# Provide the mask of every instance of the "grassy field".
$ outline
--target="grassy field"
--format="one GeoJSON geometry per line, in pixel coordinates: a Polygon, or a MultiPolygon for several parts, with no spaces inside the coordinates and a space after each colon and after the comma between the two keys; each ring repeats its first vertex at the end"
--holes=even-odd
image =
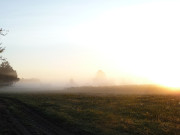
{"type": "Polygon", "coordinates": [[[150,135],[178,135],[180,132],[180,97],[176,95],[112,95],[93,95],[77,94],[60,94],[56,93],[50,94],[40,94],[16,94],[8,95],[8,97],[15,98],[30,106],[43,115],[48,119],[56,123],[60,123],[63,128],[72,132],[76,134],[92,134],[115,135],[122,134],[127,135],[131,134],[150,135]]]}

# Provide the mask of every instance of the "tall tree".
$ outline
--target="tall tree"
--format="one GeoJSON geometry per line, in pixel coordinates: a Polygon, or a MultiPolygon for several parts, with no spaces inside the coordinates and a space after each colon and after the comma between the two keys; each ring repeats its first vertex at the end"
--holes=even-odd
{"type": "MultiPolygon", "coordinates": [[[[0,57],[2,63],[0,65],[0,86],[5,86],[13,84],[13,82],[17,81],[19,80],[17,74],[17,72],[12,68],[7,60],[1,56],[0,57]]],[[[4,31],[1,27],[0,32],[0,36],[4,36],[7,34],[3,33],[4,31]]],[[[0,53],[4,52],[5,48],[1,46],[0,45],[0,53]]],[[[1,45],[1,42],[0,44],[1,45]]]]}

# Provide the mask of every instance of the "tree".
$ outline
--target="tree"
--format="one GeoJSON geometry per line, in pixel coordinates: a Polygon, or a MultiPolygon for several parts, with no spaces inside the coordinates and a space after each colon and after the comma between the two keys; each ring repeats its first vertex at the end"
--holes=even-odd
{"type": "MultiPolygon", "coordinates": [[[[13,82],[18,81],[19,79],[17,76],[17,72],[12,68],[7,60],[1,56],[0,55],[0,59],[2,62],[0,65],[0,86],[5,86],[13,84],[13,82]]],[[[3,31],[1,27],[0,32],[0,36],[3,36],[7,35],[3,33],[4,31],[4,29],[3,31]]],[[[0,46],[0,53],[4,52],[5,48],[4,48],[0,46]]],[[[0,44],[1,46],[1,42],[0,44]]]]}
{"type": "Polygon", "coordinates": [[[5,36],[6,35],[8,31],[6,31],[1,28],[0,29],[0,35],[5,36]]]}
{"type": "MultiPolygon", "coordinates": [[[[4,31],[1,27],[0,32],[0,36],[5,36],[7,33],[6,34],[2,32],[4,32],[4,31]]],[[[1,53],[6,49],[2,47],[1,47],[0,48],[0,53],[1,53]]],[[[0,46],[1,46],[2,42],[1,44],[0,42],[0,46]]]]}
{"type": "Polygon", "coordinates": [[[11,67],[8,61],[5,60],[1,63],[0,68],[0,84],[1,86],[4,85],[2,86],[14,84],[12,83],[15,82],[19,80],[17,76],[17,72],[11,67]]]}

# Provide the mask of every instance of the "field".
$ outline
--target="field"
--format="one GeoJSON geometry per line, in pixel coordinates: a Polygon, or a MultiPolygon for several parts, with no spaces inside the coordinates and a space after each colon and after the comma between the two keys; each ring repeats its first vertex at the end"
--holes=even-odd
{"type": "MultiPolygon", "coordinates": [[[[142,135],[178,135],[180,132],[180,99],[179,95],[110,95],[82,94],[73,93],[75,94],[51,93],[36,93],[22,94],[1,94],[0,99],[0,103],[6,106],[6,110],[9,110],[10,115],[8,115],[8,118],[11,114],[16,120],[20,123],[16,130],[17,135],[19,130],[25,129],[20,132],[32,134],[72,134],[83,135],[87,134],[100,135],[129,135],[133,134],[142,135]],[[49,127],[49,131],[47,130],[49,127]]],[[[0,130],[0,134],[8,134],[8,129],[4,128],[1,120],[0,130]]],[[[10,131],[14,133],[15,131],[10,131]]]]}

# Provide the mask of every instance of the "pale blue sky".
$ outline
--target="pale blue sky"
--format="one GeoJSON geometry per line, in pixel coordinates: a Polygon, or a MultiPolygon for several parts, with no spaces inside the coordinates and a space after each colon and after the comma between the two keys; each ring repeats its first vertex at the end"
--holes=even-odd
{"type": "MultiPolygon", "coordinates": [[[[4,47],[6,45],[6,51],[4,55],[15,69],[16,69],[20,77],[28,78],[32,78],[32,77],[49,80],[61,80],[71,78],[71,77],[80,79],[93,77],[95,73],[98,69],[102,69],[111,77],[119,77],[126,74],[132,74],[142,76],[157,82],[162,80],[153,80],[153,76],[144,73],[149,72],[149,68],[142,71],[141,67],[148,66],[152,64],[158,64],[161,59],[158,54],[158,52],[151,52],[156,48],[162,49],[162,44],[166,44],[168,50],[174,40],[173,44],[177,50],[178,39],[179,21],[178,16],[179,12],[178,7],[179,2],[176,0],[96,0],[40,0],[0,0],[1,12],[0,27],[9,30],[8,35],[2,39],[4,47]],[[146,64],[142,65],[139,63],[143,63],[142,55],[145,55],[146,60],[151,61],[149,65],[145,61],[146,64]],[[151,53],[156,54],[157,60],[152,59],[151,53]],[[137,64],[133,69],[132,67],[137,63],[137,64]],[[150,51],[146,50],[148,47],[150,51]]],[[[162,53],[165,57],[166,52],[162,53]]],[[[165,63],[159,67],[165,66],[165,63]]],[[[174,55],[169,61],[175,57],[174,55]]]]}

